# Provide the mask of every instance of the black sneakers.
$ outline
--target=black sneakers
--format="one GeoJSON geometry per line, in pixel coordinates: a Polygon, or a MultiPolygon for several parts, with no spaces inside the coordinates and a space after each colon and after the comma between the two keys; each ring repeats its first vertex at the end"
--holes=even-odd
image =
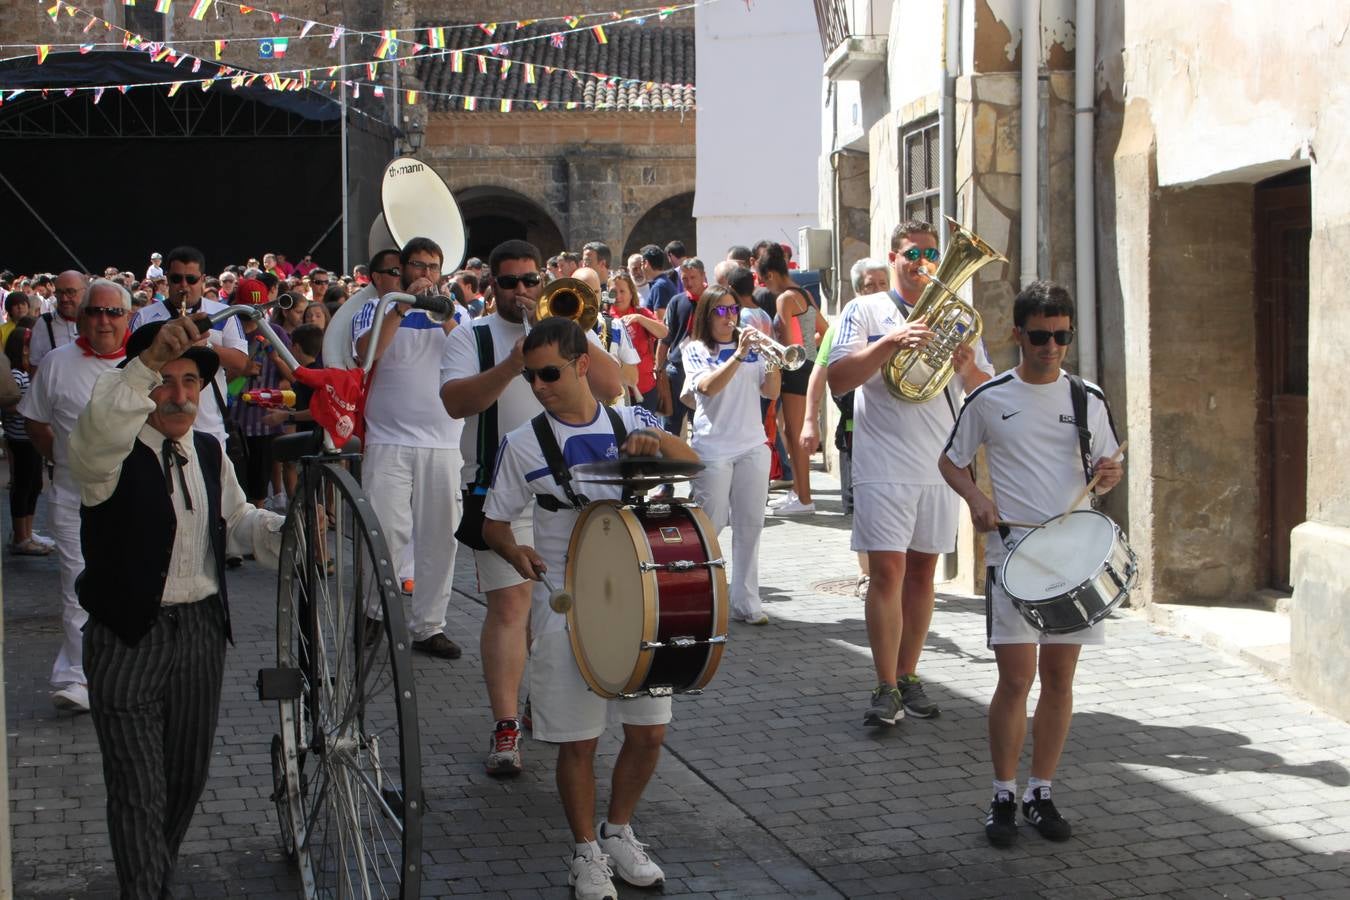
{"type": "Polygon", "coordinates": [[[1011,792],[1001,790],[996,793],[991,803],[985,826],[987,840],[995,847],[1007,847],[1013,844],[1018,834],[1016,819],[1016,800],[1011,792]]]}
{"type": "Polygon", "coordinates": [[[1051,798],[1049,788],[1039,787],[1034,790],[1032,800],[1023,802],[1023,817],[1029,824],[1033,825],[1045,839],[1055,841],[1065,841],[1071,837],[1072,830],[1070,825],[1057,810],[1051,798]]]}

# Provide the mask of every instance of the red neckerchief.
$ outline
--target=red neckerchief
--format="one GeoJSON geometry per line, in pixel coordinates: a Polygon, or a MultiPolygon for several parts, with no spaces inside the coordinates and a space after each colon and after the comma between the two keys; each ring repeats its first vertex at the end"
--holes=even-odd
{"type": "Polygon", "coordinates": [[[125,357],[126,353],[126,347],[130,334],[130,328],[124,335],[122,343],[117,349],[111,352],[105,354],[97,353],[87,339],[83,336],[78,337],[75,342],[77,346],[81,348],[84,356],[93,356],[99,359],[121,359],[125,357]]]}

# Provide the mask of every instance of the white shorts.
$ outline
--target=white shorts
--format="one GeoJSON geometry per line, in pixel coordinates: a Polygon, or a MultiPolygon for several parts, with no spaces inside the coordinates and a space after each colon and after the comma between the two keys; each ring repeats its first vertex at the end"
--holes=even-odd
{"type": "Polygon", "coordinates": [[[1090,628],[1066,634],[1049,634],[1039,631],[1018,612],[1011,599],[997,579],[997,570],[993,567],[986,567],[986,624],[987,644],[990,648],[1002,644],[1042,644],[1101,645],[1105,643],[1105,622],[1099,622],[1090,628]]]}
{"type": "MultiPolygon", "coordinates": [[[[520,584],[526,581],[514,567],[493,550],[480,551],[474,549],[474,558],[477,574],[478,590],[483,593],[504,589],[520,584]]],[[[533,545],[532,515],[512,522],[512,533],[517,544],[533,545]]]]}
{"type": "Polygon", "coordinates": [[[955,550],[958,526],[959,498],[947,485],[922,485],[887,483],[864,483],[853,486],[854,512],[851,545],[852,551],[915,551],[929,553],[950,553],[955,550]]]}
{"type": "Polygon", "coordinates": [[[576,664],[567,630],[556,630],[540,635],[531,646],[529,687],[534,739],[547,742],[561,743],[589,740],[600,736],[610,723],[647,726],[668,724],[672,717],[672,697],[643,698],[607,700],[592,692],[585,683],[576,664]]]}

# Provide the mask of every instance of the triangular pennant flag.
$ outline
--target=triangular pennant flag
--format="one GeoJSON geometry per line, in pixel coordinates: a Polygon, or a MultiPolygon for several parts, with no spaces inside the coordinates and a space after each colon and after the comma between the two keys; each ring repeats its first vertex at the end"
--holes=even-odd
{"type": "Polygon", "coordinates": [[[232,89],[237,89],[244,86],[245,76],[241,75],[237,75],[231,78],[231,85],[232,89]]]}
{"type": "Polygon", "coordinates": [[[38,66],[44,63],[50,51],[51,44],[38,44],[36,47],[36,51],[38,66]]]}
{"type": "Polygon", "coordinates": [[[329,50],[334,49],[339,41],[340,41],[345,31],[343,26],[339,25],[335,29],[330,39],[329,50]]]}
{"type": "Polygon", "coordinates": [[[183,82],[179,81],[175,81],[170,84],[167,95],[172,98],[181,88],[183,82]]]}
{"type": "Polygon", "coordinates": [[[579,16],[572,15],[564,17],[564,21],[569,29],[575,29],[581,20],[579,16]]]}
{"type": "Polygon", "coordinates": [[[221,59],[223,51],[227,43],[226,41],[218,39],[214,41],[214,50],[215,60],[219,61],[221,59]]]}
{"type": "Polygon", "coordinates": [[[83,55],[93,51],[95,49],[95,45],[91,43],[87,43],[85,44],[81,44],[79,48],[79,52],[83,55]]]}
{"type": "Polygon", "coordinates": [[[239,8],[240,12],[245,15],[249,14],[253,12],[255,8],[253,6],[245,5],[240,4],[239,8]]]}
{"type": "Polygon", "coordinates": [[[60,0],[56,4],[46,10],[47,13],[54,22],[57,21],[60,12],[61,4],[60,0]]]}
{"type": "Polygon", "coordinates": [[[676,12],[676,8],[672,6],[669,6],[659,9],[659,18],[663,20],[671,16],[676,12]]]}
{"type": "Polygon", "coordinates": [[[546,108],[549,102],[546,101],[534,101],[535,105],[538,110],[542,110],[546,108]]]}
{"type": "MultiPolygon", "coordinates": [[[[94,91],[94,104],[97,105],[103,97],[104,87],[96,87],[94,91]]],[[[119,89],[125,94],[125,86],[121,86],[119,89]]]]}
{"type": "Polygon", "coordinates": [[[517,22],[516,25],[517,28],[524,28],[534,24],[539,20],[535,19],[522,19],[517,22]]]}
{"type": "Polygon", "coordinates": [[[479,23],[478,27],[483,31],[490,36],[494,35],[497,28],[497,23],[479,23]]]}
{"type": "Polygon", "coordinates": [[[274,24],[280,24],[283,18],[282,13],[278,12],[271,12],[270,14],[274,24]]]}
{"type": "Polygon", "coordinates": [[[304,38],[315,26],[316,22],[307,20],[299,36],[300,38],[304,38]]]}
{"type": "Polygon", "coordinates": [[[201,70],[202,59],[194,57],[193,61],[192,70],[193,73],[197,73],[201,70]]]}
{"type": "Polygon", "coordinates": [[[206,92],[211,87],[212,83],[212,79],[203,79],[200,83],[202,92],[206,92]]]}
{"type": "Polygon", "coordinates": [[[75,89],[71,88],[66,88],[64,91],[65,96],[68,97],[72,96],[75,92],[75,89]]]}

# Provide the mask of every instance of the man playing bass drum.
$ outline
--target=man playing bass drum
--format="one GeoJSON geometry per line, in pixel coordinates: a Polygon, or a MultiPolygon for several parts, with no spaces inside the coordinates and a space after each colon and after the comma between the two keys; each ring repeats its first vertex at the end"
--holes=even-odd
{"type": "MultiPolygon", "coordinates": [[[[1060,368],[1073,337],[1074,306],[1067,289],[1053,282],[1040,280],[1027,286],[1015,299],[1013,336],[1021,350],[1021,365],[994,378],[969,395],[938,464],[947,483],[968,502],[976,530],[986,533],[986,636],[998,663],[998,681],[989,709],[989,739],[994,772],[993,797],[986,823],[986,838],[996,846],[1009,846],[1016,838],[1016,775],[1026,730],[1026,701],[1039,669],[1041,690],[1034,716],[1034,741],[1030,779],[1022,801],[1023,818],[1049,840],[1068,840],[1072,831],[1051,800],[1052,779],[1067,737],[1072,713],[1072,684],[1081,646],[1104,643],[1104,624],[1058,636],[1040,632],[1021,616],[996,578],[997,570],[1026,529],[1011,528],[1005,537],[997,529],[1001,519],[1035,523],[1060,515],[1082,492],[1087,473],[1069,375],[1060,368]],[[995,500],[985,496],[975,484],[968,467],[984,444],[995,500]]],[[[1104,396],[1099,387],[1083,381],[1093,472],[1101,476],[1096,489],[1103,494],[1120,482],[1124,468],[1111,457],[1119,447],[1104,396]]]]}

